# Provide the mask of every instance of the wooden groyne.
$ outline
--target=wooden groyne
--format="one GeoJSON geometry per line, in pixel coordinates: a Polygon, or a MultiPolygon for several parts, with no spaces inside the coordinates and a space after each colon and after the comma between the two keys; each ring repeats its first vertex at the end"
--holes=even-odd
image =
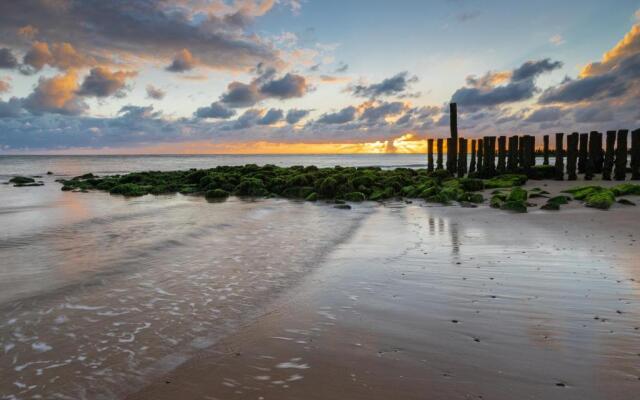
{"type": "Polygon", "coordinates": [[[583,174],[586,181],[599,176],[604,180],[625,180],[629,174],[632,180],[640,180],[640,128],[631,132],[631,145],[628,146],[629,129],[607,130],[606,135],[597,131],[582,133],[575,132],[566,135],[560,131],[554,134],[554,162],[551,166],[550,135],[543,135],[542,149],[536,149],[536,137],[531,135],[489,136],[470,140],[459,136],[457,116],[458,109],[456,103],[450,103],[450,137],[446,139],[447,160],[444,164],[444,138],[427,139],[427,167],[429,171],[445,169],[456,177],[470,176],[486,178],[505,173],[523,173],[536,179],[577,180],[579,174],[583,174]],[[536,158],[537,150],[542,154],[542,165],[537,165],[536,158]],[[434,151],[437,151],[434,166],[434,151]]]}

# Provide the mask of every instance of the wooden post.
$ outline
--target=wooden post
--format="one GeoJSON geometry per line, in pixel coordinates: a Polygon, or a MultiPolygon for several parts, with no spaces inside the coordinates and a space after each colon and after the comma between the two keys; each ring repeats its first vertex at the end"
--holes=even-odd
{"type": "Polygon", "coordinates": [[[555,142],[555,163],[556,175],[555,180],[564,180],[564,171],[563,148],[563,139],[564,133],[556,133],[555,142]]]}
{"type": "Polygon", "coordinates": [[[603,134],[600,132],[596,132],[596,136],[595,138],[596,142],[594,146],[595,147],[594,162],[594,172],[597,174],[602,173],[603,167],[604,158],[603,143],[603,134]]]}
{"type": "Polygon", "coordinates": [[[585,173],[587,158],[588,158],[588,133],[582,133],[579,137],[579,148],[578,169],[578,173],[585,173]]]}
{"type": "Polygon", "coordinates": [[[616,131],[614,130],[612,131],[607,131],[606,136],[606,147],[603,167],[602,176],[602,180],[611,180],[612,176],[612,172],[614,163],[615,153],[616,131]]]}
{"type": "Polygon", "coordinates": [[[524,159],[525,141],[524,136],[519,136],[518,139],[518,164],[519,168],[523,169],[524,168],[524,164],[523,163],[524,159]]]}
{"type": "Polygon", "coordinates": [[[438,137],[437,142],[437,152],[436,169],[441,170],[439,169],[443,169],[443,139],[438,137]]]}
{"type": "Polygon", "coordinates": [[[504,173],[506,170],[506,140],[507,140],[506,136],[502,136],[498,137],[498,160],[497,169],[498,173],[504,173]]]}
{"type": "Polygon", "coordinates": [[[529,145],[530,155],[530,165],[531,167],[536,165],[536,155],[535,151],[536,141],[536,137],[532,135],[533,136],[529,136],[529,141],[530,141],[529,145]]]}
{"type": "Polygon", "coordinates": [[[458,141],[458,158],[457,173],[460,178],[465,176],[467,169],[467,140],[463,138],[459,138],[458,141]]]}
{"type": "Polygon", "coordinates": [[[483,139],[478,139],[477,142],[478,147],[477,152],[477,172],[482,176],[483,171],[484,167],[483,163],[484,155],[484,144],[483,139]]]}
{"type": "Polygon", "coordinates": [[[637,129],[632,132],[631,137],[631,180],[640,180],[640,129],[637,129]]]}
{"type": "Polygon", "coordinates": [[[593,131],[589,134],[588,140],[589,138],[588,145],[588,155],[585,162],[585,168],[584,179],[588,181],[593,179],[595,170],[595,165],[594,161],[596,152],[596,140],[597,132],[593,131]]]}
{"type": "Polygon", "coordinates": [[[475,172],[476,168],[476,140],[472,138],[471,143],[471,156],[469,168],[469,174],[471,174],[475,172]]]}
{"type": "Polygon", "coordinates": [[[518,136],[511,136],[509,139],[509,151],[508,149],[509,155],[507,169],[512,172],[517,170],[518,164],[518,136]]]}
{"type": "Polygon", "coordinates": [[[458,138],[457,115],[457,103],[450,103],[450,142],[447,143],[452,145],[447,150],[447,169],[453,174],[455,174],[457,167],[457,154],[458,138]]]}
{"type": "Polygon", "coordinates": [[[488,148],[489,152],[488,163],[488,168],[487,170],[489,174],[489,176],[494,176],[496,171],[496,137],[494,136],[490,136],[488,141],[488,148]]]}
{"type": "Polygon", "coordinates": [[[627,148],[627,140],[628,130],[624,129],[618,131],[617,137],[615,166],[614,173],[614,180],[621,181],[625,180],[627,160],[628,151],[627,148]]]}
{"type": "Polygon", "coordinates": [[[549,165],[549,135],[544,135],[543,138],[543,165],[549,165]]]}
{"type": "Polygon", "coordinates": [[[567,136],[567,164],[566,168],[568,180],[573,181],[577,180],[577,159],[578,153],[579,133],[575,132],[567,136]]]}
{"type": "Polygon", "coordinates": [[[434,160],[433,156],[434,144],[434,139],[428,139],[427,143],[428,147],[428,164],[427,168],[428,172],[432,172],[434,169],[434,160]]]}

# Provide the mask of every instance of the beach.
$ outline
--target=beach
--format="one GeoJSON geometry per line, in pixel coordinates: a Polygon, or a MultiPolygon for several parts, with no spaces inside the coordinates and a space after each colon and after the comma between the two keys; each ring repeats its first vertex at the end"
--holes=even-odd
{"type": "MultiPolygon", "coordinates": [[[[640,269],[637,264],[638,208],[615,203],[608,211],[587,208],[575,200],[558,211],[539,210],[546,198],[530,199],[539,205],[523,215],[488,207],[487,201],[476,208],[437,205],[419,200],[351,203],[351,210],[335,209],[332,204],[274,199],[238,199],[209,203],[202,197],[177,194],[128,198],[95,191],[87,193],[61,192],[56,178],[85,172],[115,173],[104,166],[131,167],[120,163],[63,158],[44,161],[28,174],[42,174],[45,187],[2,187],[1,290],[0,357],[0,394],[1,398],[174,399],[402,398],[459,399],[633,399],[640,383],[640,269]],[[51,166],[54,176],[43,174],[51,166]]],[[[583,182],[529,181],[525,188],[541,187],[552,195],[583,182]]],[[[289,158],[279,163],[296,165],[299,159],[289,158]]],[[[147,161],[134,160],[143,171],[147,161]]],[[[593,181],[606,186],[616,183],[593,181]]]]}

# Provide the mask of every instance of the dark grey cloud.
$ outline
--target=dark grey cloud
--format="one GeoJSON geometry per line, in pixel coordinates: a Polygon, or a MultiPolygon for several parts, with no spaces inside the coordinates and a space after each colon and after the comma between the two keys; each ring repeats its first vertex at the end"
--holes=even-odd
{"type": "Polygon", "coordinates": [[[198,108],[194,114],[195,117],[202,118],[222,119],[226,119],[230,118],[236,114],[235,110],[230,109],[226,107],[222,104],[218,102],[215,102],[210,105],[211,106],[198,108]]]}
{"type": "Polygon", "coordinates": [[[239,118],[232,122],[228,125],[226,125],[221,129],[226,130],[241,130],[249,128],[255,126],[262,117],[262,111],[257,109],[249,109],[244,112],[239,118]]]}
{"type": "Polygon", "coordinates": [[[341,62],[335,70],[335,73],[342,73],[346,72],[349,68],[349,65],[343,62],[341,62]]]}
{"type": "Polygon", "coordinates": [[[286,119],[287,123],[291,124],[295,124],[305,117],[309,114],[310,110],[300,109],[289,109],[286,115],[286,119]]]}
{"type": "Polygon", "coordinates": [[[0,48],[0,69],[13,69],[18,66],[18,62],[16,58],[12,52],[10,48],[0,48]]]}
{"type": "Polygon", "coordinates": [[[417,76],[409,76],[409,72],[401,72],[390,78],[385,79],[381,82],[369,85],[360,84],[349,87],[348,89],[354,96],[373,98],[387,96],[399,95],[403,94],[407,91],[411,84],[417,82],[418,80],[417,76]]]}
{"type": "Polygon", "coordinates": [[[356,115],[356,108],[353,106],[348,106],[335,113],[326,113],[319,117],[316,122],[323,124],[342,124],[353,121],[356,115]]]}
{"type": "Polygon", "coordinates": [[[574,118],[577,123],[587,123],[606,122],[614,120],[614,112],[608,104],[595,104],[593,105],[574,109],[573,114],[574,118]]]}
{"type": "Polygon", "coordinates": [[[558,107],[544,107],[546,108],[541,108],[534,111],[525,119],[525,122],[532,123],[547,122],[552,121],[556,121],[563,117],[567,113],[558,107]]]}
{"type": "Polygon", "coordinates": [[[285,76],[279,79],[275,79],[265,82],[259,89],[260,93],[266,97],[270,97],[282,99],[286,99],[305,96],[308,87],[306,80],[303,76],[290,73],[287,73],[285,76]]]}
{"type": "Polygon", "coordinates": [[[259,75],[248,84],[236,81],[230,83],[227,88],[227,91],[221,95],[220,101],[229,107],[238,108],[249,107],[254,105],[261,101],[269,98],[286,99],[302,97],[312,88],[307,82],[306,78],[300,75],[289,73],[280,78],[276,78],[276,71],[271,68],[263,70],[259,65],[257,71],[259,75]]]}
{"type": "Polygon", "coordinates": [[[549,59],[534,61],[528,61],[523,64],[511,72],[509,81],[505,85],[495,86],[496,78],[503,79],[503,76],[495,73],[489,73],[479,80],[472,77],[467,78],[467,82],[472,86],[461,88],[455,91],[450,101],[458,103],[462,106],[472,108],[485,107],[489,107],[526,100],[532,98],[539,90],[535,84],[535,80],[539,75],[561,67],[562,63],[552,61],[549,59]]]}
{"type": "Polygon", "coordinates": [[[120,71],[113,72],[106,68],[102,67],[98,67],[91,69],[90,73],[85,77],[79,90],[78,94],[82,96],[93,97],[108,97],[113,95],[122,96],[126,85],[126,79],[135,76],[136,72],[120,71]]]}
{"type": "Polygon", "coordinates": [[[384,119],[389,116],[395,116],[402,113],[404,111],[405,107],[404,103],[400,102],[383,102],[377,105],[365,108],[360,117],[360,119],[371,125],[374,124],[385,123],[384,119]]]}
{"type": "Polygon", "coordinates": [[[512,81],[519,81],[533,79],[544,73],[553,71],[562,67],[563,63],[559,61],[553,61],[548,58],[540,60],[534,61],[528,61],[518,68],[514,70],[511,77],[512,81]]]}
{"type": "Polygon", "coordinates": [[[148,85],[146,88],[147,97],[156,100],[161,100],[165,97],[166,93],[165,91],[152,85],[148,85]]]}
{"type": "Polygon", "coordinates": [[[15,97],[11,97],[7,102],[0,100],[0,118],[12,118],[20,116],[23,112],[22,100],[15,97]]]}
{"type": "Polygon", "coordinates": [[[284,116],[284,114],[282,110],[278,109],[269,109],[266,113],[261,119],[257,121],[257,124],[262,125],[272,125],[278,122],[283,120],[284,116]]]}
{"type": "Polygon", "coordinates": [[[117,59],[119,54],[150,59],[169,59],[186,47],[196,55],[201,64],[215,68],[246,69],[262,61],[275,65],[281,63],[278,53],[269,43],[247,29],[247,24],[255,15],[262,15],[253,8],[235,4],[227,16],[204,11],[196,13],[189,2],[170,3],[164,0],[141,0],[132,2],[124,0],[65,0],[59,1],[43,0],[0,1],[0,38],[17,43],[21,40],[18,32],[20,28],[30,25],[38,28],[39,36],[54,42],[68,42],[85,53],[95,57],[110,53],[117,59]]]}

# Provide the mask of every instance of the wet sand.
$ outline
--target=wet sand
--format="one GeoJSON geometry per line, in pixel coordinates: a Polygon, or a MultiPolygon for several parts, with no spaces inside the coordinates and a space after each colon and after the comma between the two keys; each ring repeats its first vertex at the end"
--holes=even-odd
{"type": "MultiPolygon", "coordinates": [[[[350,238],[336,247],[301,283],[279,298],[269,313],[213,345],[127,399],[613,399],[635,399],[640,388],[640,270],[638,245],[640,209],[616,204],[610,211],[598,211],[574,203],[555,213],[533,209],[527,214],[513,214],[498,210],[429,206],[416,202],[412,204],[392,203],[373,209],[350,238]]],[[[553,193],[575,182],[531,182],[528,187],[540,186],[553,193]]]]}

